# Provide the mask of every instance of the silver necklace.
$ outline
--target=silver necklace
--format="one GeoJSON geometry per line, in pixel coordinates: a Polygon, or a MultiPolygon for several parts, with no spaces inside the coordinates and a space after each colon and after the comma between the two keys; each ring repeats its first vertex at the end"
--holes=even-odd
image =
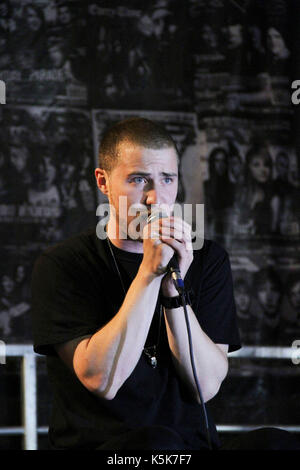
{"type": "MultiPolygon", "coordinates": [[[[161,325],[162,313],[162,305],[160,305],[159,320],[159,322],[157,338],[156,344],[146,347],[143,348],[143,352],[152,368],[156,368],[157,366],[157,354],[158,346],[160,338],[161,325]]],[[[108,237],[107,236],[107,240],[111,255],[122,287],[124,294],[125,295],[126,295],[126,291],[125,287],[119,267],[112,248],[111,243],[108,237]]]]}

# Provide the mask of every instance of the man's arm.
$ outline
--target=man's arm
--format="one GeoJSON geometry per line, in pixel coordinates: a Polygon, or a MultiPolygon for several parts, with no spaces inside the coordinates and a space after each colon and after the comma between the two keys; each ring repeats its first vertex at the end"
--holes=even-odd
{"type": "MultiPolygon", "coordinates": [[[[208,401],[216,395],[224,378],[226,377],[228,369],[228,361],[227,357],[228,345],[216,344],[208,337],[202,329],[191,307],[187,304],[187,310],[191,333],[194,359],[196,372],[203,397],[204,402],[208,401]]],[[[165,309],[165,318],[169,344],[172,354],[174,364],[180,376],[184,382],[188,384],[194,393],[197,400],[200,401],[192,369],[190,355],[188,337],[183,307],[173,309],[165,309]]]]}
{"type": "Polygon", "coordinates": [[[128,291],[122,306],[115,316],[102,328],[93,335],[85,338],[76,344],[76,340],[55,347],[57,352],[66,363],[71,366],[79,379],[88,390],[108,399],[112,399],[133,370],[140,358],[153,316],[160,286],[160,279],[156,278],[150,281],[140,273],[133,281],[128,291]]]}
{"type": "Polygon", "coordinates": [[[164,244],[156,244],[154,240],[148,238],[144,243],[144,256],[138,272],[127,293],[120,309],[116,314],[106,325],[91,336],[78,338],[63,344],[56,345],[55,348],[59,355],[66,364],[71,367],[79,379],[88,390],[103,398],[113,399],[119,389],[132,372],[140,358],[149,330],[156,305],[162,279],[167,265],[173,253],[172,249],[164,244]]]}
{"type": "MultiPolygon", "coordinates": [[[[187,310],[192,339],[195,366],[197,375],[204,401],[208,401],[215,396],[219,389],[222,382],[227,375],[228,367],[228,361],[227,357],[228,345],[215,344],[206,334],[202,329],[191,307],[187,304],[187,310]]],[[[198,401],[200,400],[194,378],[191,362],[187,330],[183,306],[175,309],[165,309],[165,319],[169,344],[173,359],[174,364],[182,380],[190,386],[198,401]]],[[[163,219],[160,222],[160,234],[162,241],[172,247],[177,254],[180,271],[183,279],[193,259],[193,253],[191,241],[191,227],[185,222],[175,218],[169,220],[163,219]]],[[[169,274],[162,280],[162,292],[165,297],[173,297],[179,295],[169,274]]]]}

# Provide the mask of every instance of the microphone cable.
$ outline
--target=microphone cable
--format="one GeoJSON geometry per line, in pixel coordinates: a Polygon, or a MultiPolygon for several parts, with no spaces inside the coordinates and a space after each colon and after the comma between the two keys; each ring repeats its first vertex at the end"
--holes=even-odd
{"type": "Polygon", "coordinates": [[[197,375],[196,370],[194,359],[191,330],[189,321],[186,303],[184,282],[183,281],[179,269],[174,269],[172,266],[170,269],[172,276],[174,285],[177,291],[181,297],[183,306],[186,325],[188,337],[190,358],[193,374],[194,379],[199,396],[203,412],[205,424],[206,432],[206,436],[209,449],[212,450],[212,444],[209,426],[207,413],[201,389],[197,375]]]}
{"type": "MultiPolygon", "coordinates": [[[[200,385],[198,379],[195,366],[194,359],[191,330],[190,326],[186,304],[185,293],[185,289],[184,282],[181,276],[178,263],[175,255],[169,262],[169,268],[173,281],[175,287],[182,300],[182,304],[184,309],[184,313],[188,337],[190,358],[193,374],[194,379],[199,396],[203,412],[205,423],[207,441],[209,450],[212,450],[212,443],[209,426],[207,413],[200,385]]],[[[160,209],[153,212],[147,219],[147,224],[159,218],[167,217],[167,215],[160,209]]]]}
{"type": "Polygon", "coordinates": [[[200,400],[203,412],[205,422],[207,442],[210,450],[212,450],[211,438],[206,407],[204,401],[200,385],[198,379],[195,366],[194,359],[192,340],[190,325],[188,317],[188,314],[186,306],[185,296],[184,291],[181,295],[184,311],[186,326],[188,335],[189,347],[190,357],[191,363],[194,379],[196,385],[200,400]]]}

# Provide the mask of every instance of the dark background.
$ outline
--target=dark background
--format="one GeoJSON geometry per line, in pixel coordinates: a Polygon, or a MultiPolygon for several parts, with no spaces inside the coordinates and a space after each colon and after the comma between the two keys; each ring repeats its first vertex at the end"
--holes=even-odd
{"type": "MultiPolygon", "coordinates": [[[[228,250],[231,261],[241,334],[244,346],[291,346],[293,341],[300,338],[299,169],[299,108],[291,103],[291,82],[300,78],[300,4],[295,0],[160,0],[148,2],[114,0],[93,2],[2,0],[0,7],[0,79],[6,83],[6,105],[0,105],[0,282],[0,339],[7,344],[32,343],[30,319],[30,277],[34,260],[46,247],[97,223],[96,206],[103,201],[97,193],[93,173],[96,163],[98,143],[105,128],[114,122],[132,115],[145,116],[160,122],[170,131],[177,143],[180,154],[180,175],[179,202],[205,203],[205,237],[215,239],[228,250]],[[255,165],[264,166],[264,181],[255,176],[255,165]],[[256,162],[250,160],[248,153],[252,148],[256,162]]],[[[299,367],[287,360],[232,358],[230,373],[211,405],[217,424],[292,425],[299,423],[300,409],[296,393],[299,388],[299,367]]],[[[20,360],[7,358],[6,364],[0,364],[0,426],[16,426],[21,424],[20,391],[20,360]]],[[[38,362],[38,425],[47,426],[52,398],[42,357],[38,362]]],[[[21,448],[21,438],[1,436],[0,449],[21,448]]],[[[47,448],[46,437],[40,437],[40,448],[47,448]]]]}

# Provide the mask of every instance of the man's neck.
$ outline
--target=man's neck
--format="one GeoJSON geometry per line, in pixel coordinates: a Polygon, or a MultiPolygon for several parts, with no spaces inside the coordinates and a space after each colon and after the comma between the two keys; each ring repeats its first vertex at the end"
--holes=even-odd
{"type": "Polygon", "coordinates": [[[111,220],[110,220],[107,225],[107,235],[112,244],[116,246],[118,248],[122,249],[122,250],[134,253],[143,253],[143,243],[142,241],[129,239],[128,236],[125,238],[120,237],[120,233],[119,226],[118,224],[115,224],[116,230],[112,228],[113,224],[111,220]]]}

